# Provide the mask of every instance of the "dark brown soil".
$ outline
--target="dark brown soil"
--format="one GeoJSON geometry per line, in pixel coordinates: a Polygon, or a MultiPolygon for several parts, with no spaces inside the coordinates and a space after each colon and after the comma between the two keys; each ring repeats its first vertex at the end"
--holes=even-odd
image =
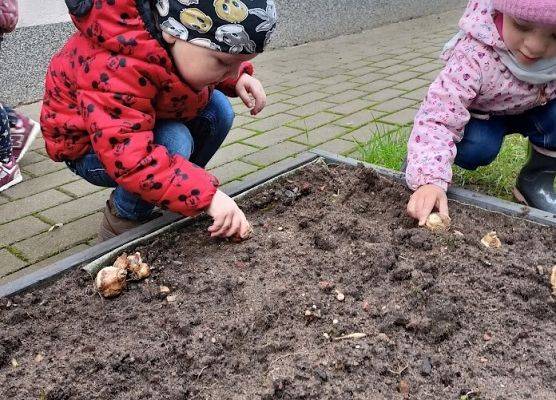
{"type": "Polygon", "coordinates": [[[0,328],[0,395],[1,399],[135,399],[419,399],[556,399],[556,305],[549,286],[549,272],[556,259],[556,230],[452,203],[453,231],[437,234],[416,227],[403,211],[409,194],[403,187],[385,181],[369,170],[315,165],[250,196],[243,206],[255,227],[256,237],[242,244],[211,240],[205,232],[210,220],[202,219],[181,231],[166,234],[139,248],[155,271],[149,281],[131,284],[126,291],[115,300],[103,300],[94,292],[91,277],[80,271],[72,272],[48,288],[2,302],[0,328]],[[481,236],[495,228],[504,244],[500,250],[485,249],[480,243],[481,236]],[[325,333],[332,338],[351,333],[367,333],[365,338],[336,341],[325,338],[325,333]],[[159,285],[169,286],[176,301],[168,302],[159,292],[159,285]],[[337,300],[336,289],[345,295],[345,301],[337,300]]]}

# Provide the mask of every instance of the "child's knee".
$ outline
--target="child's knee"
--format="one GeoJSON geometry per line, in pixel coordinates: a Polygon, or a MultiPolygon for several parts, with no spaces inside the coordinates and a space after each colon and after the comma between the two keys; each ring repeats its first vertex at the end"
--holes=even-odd
{"type": "Polygon", "coordinates": [[[458,148],[458,152],[455,160],[455,164],[467,170],[475,170],[479,167],[491,164],[499,154],[500,148],[497,144],[483,144],[479,146],[474,147],[468,146],[462,148],[458,148]]]}

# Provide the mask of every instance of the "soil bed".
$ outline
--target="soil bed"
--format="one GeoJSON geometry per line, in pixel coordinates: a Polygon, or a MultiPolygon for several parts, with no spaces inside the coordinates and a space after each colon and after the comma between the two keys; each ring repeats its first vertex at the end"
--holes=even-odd
{"type": "Polygon", "coordinates": [[[403,211],[410,192],[364,168],[332,167],[314,164],[255,193],[243,201],[243,207],[255,227],[255,237],[241,244],[211,240],[205,231],[211,221],[204,217],[182,230],[167,233],[138,248],[155,271],[149,280],[130,284],[120,297],[105,301],[93,290],[92,279],[82,271],[73,271],[48,288],[2,301],[0,312],[0,399],[267,399],[537,399],[556,400],[556,305],[549,286],[549,274],[556,257],[556,230],[466,206],[451,203],[452,230],[438,234],[415,226],[403,211]],[[503,243],[501,250],[488,249],[479,243],[483,234],[495,229],[503,243]],[[351,333],[366,333],[364,338],[337,340],[332,339],[351,333]],[[171,288],[170,298],[158,291],[161,284],[171,288]]]}

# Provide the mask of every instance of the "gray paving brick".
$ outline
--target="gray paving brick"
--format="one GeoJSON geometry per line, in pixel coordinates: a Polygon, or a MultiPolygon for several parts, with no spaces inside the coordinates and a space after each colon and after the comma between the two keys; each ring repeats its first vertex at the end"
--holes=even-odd
{"type": "Polygon", "coordinates": [[[353,141],[349,141],[341,139],[334,139],[334,140],[322,144],[317,147],[318,148],[335,154],[339,154],[343,155],[352,152],[358,145],[353,141]]]}
{"type": "Polygon", "coordinates": [[[442,68],[442,64],[435,62],[430,62],[421,65],[415,66],[411,68],[411,71],[415,71],[421,73],[421,74],[426,73],[428,73],[432,71],[436,71],[439,72],[442,68]]]}
{"type": "Polygon", "coordinates": [[[341,137],[342,139],[347,140],[355,140],[360,143],[365,143],[369,141],[374,135],[383,135],[398,129],[400,128],[398,126],[385,124],[377,122],[373,122],[346,134],[341,137]]]}
{"type": "MultiPolygon", "coordinates": [[[[281,102],[279,102],[272,104],[268,105],[262,110],[260,114],[257,115],[257,118],[264,118],[284,112],[290,110],[296,106],[290,104],[281,102]]],[[[250,113],[250,110],[246,109],[245,113],[248,114],[250,113]]]]}
{"type": "Polygon", "coordinates": [[[283,142],[252,154],[244,157],[242,159],[248,162],[261,166],[266,166],[303,151],[307,149],[307,146],[287,141],[288,142],[283,142]]]}
{"type": "Polygon", "coordinates": [[[426,74],[420,76],[420,79],[422,79],[426,81],[430,84],[431,83],[437,78],[438,74],[438,72],[437,71],[433,71],[426,74]]]}
{"type": "Polygon", "coordinates": [[[245,129],[249,129],[261,132],[265,132],[279,127],[284,125],[298,118],[298,117],[287,114],[276,114],[276,115],[266,118],[257,121],[244,126],[245,129]]]}
{"type": "Polygon", "coordinates": [[[42,105],[42,101],[37,101],[39,102],[36,102],[16,107],[17,110],[25,115],[30,118],[36,121],[39,121],[40,117],[40,113],[42,105]]]}
{"type": "Polygon", "coordinates": [[[289,126],[297,128],[303,131],[311,130],[336,120],[341,117],[339,115],[325,112],[321,112],[300,120],[297,120],[289,124],[289,126]]]}
{"type": "Polygon", "coordinates": [[[23,182],[10,188],[3,192],[3,194],[12,199],[20,199],[70,182],[78,180],[79,177],[66,168],[65,169],[52,173],[36,178],[23,180],[23,182]]]}
{"type": "MultiPolygon", "coordinates": [[[[31,150],[44,150],[45,148],[45,142],[43,137],[39,135],[36,138],[29,148],[31,150]]],[[[25,155],[24,158],[28,156],[26,155],[25,155]]]]}
{"type": "Polygon", "coordinates": [[[404,94],[400,97],[411,99],[414,100],[421,102],[425,97],[428,92],[429,88],[427,85],[423,87],[415,90],[404,94]]]}
{"type": "Polygon", "coordinates": [[[207,168],[211,169],[230,162],[243,156],[257,151],[256,148],[239,143],[235,143],[228,146],[219,149],[215,155],[210,161],[207,166],[207,168]]]}
{"type": "Polygon", "coordinates": [[[240,161],[236,160],[226,164],[209,171],[217,177],[222,184],[225,184],[242,176],[256,171],[259,167],[240,161]]]}
{"type": "Polygon", "coordinates": [[[37,151],[28,151],[20,161],[19,163],[20,167],[23,167],[31,165],[42,161],[49,160],[48,158],[41,154],[36,152],[37,151]]]}
{"type": "Polygon", "coordinates": [[[373,64],[374,67],[382,69],[388,68],[388,67],[399,64],[399,61],[391,57],[386,56],[388,55],[383,55],[382,57],[383,59],[373,64]]]}
{"type": "MultiPolygon", "coordinates": [[[[318,84],[322,86],[330,86],[337,85],[346,81],[353,78],[351,75],[340,74],[336,74],[330,77],[318,80],[318,84]]],[[[322,91],[328,91],[323,88],[319,90],[322,91]]]]}
{"type": "Polygon", "coordinates": [[[257,134],[257,132],[255,131],[250,130],[242,128],[233,128],[227,136],[222,146],[226,146],[232,143],[243,140],[249,137],[257,134]]]}
{"type": "Polygon", "coordinates": [[[404,109],[415,105],[415,100],[406,99],[402,98],[393,98],[393,99],[383,102],[377,104],[372,107],[374,109],[390,113],[404,109]]]}
{"type": "Polygon", "coordinates": [[[344,92],[344,91],[356,88],[359,88],[360,84],[356,82],[344,81],[343,82],[339,82],[335,84],[324,87],[319,91],[324,92],[331,94],[336,94],[344,92]]]}
{"type": "Polygon", "coordinates": [[[66,223],[94,213],[104,208],[106,201],[109,197],[113,189],[105,189],[98,192],[94,193],[46,210],[39,213],[42,216],[55,223],[66,223]]]}
{"type": "Polygon", "coordinates": [[[37,194],[4,204],[0,206],[0,224],[6,223],[36,212],[62,203],[71,200],[72,198],[56,190],[52,189],[37,194]]]}
{"type": "Polygon", "coordinates": [[[288,111],[288,113],[299,117],[304,117],[309,116],[328,109],[335,106],[336,104],[324,101],[317,100],[306,105],[301,107],[295,107],[288,111]]]}
{"type": "Polygon", "coordinates": [[[288,86],[280,85],[272,85],[268,86],[265,86],[265,91],[267,94],[268,95],[274,95],[275,93],[279,93],[289,89],[289,87],[288,86]]]}
{"type": "Polygon", "coordinates": [[[265,167],[260,169],[255,172],[245,176],[242,178],[242,182],[252,182],[258,180],[262,177],[274,173],[282,172],[284,167],[290,164],[293,160],[298,159],[298,155],[294,155],[283,159],[265,167]]]}
{"type": "Polygon", "coordinates": [[[420,75],[420,73],[419,72],[411,71],[404,70],[404,71],[391,75],[390,75],[385,79],[396,82],[400,83],[414,78],[420,75]]]}
{"type": "Polygon", "coordinates": [[[367,65],[361,67],[348,70],[346,73],[353,76],[358,77],[369,74],[369,73],[373,73],[378,69],[373,66],[367,65]]]}
{"type": "Polygon", "coordinates": [[[430,84],[430,82],[426,80],[418,78],[417,78],[398,84],[392,87],[395,89],[399,89],[402,90],[411,91],[421,87],[426,86],[430,84]]]}
{"type": "Polygon", "coordinates": [[[35,176],[41,176],[67,168],[67,167],[64,163],[60,163],[49,160],[45,160],[33,164],[22,167],[25,172],[32,174],[35,176]]]}
{"type": "Polygon", "coordinates": [[[384,112],[379,111],[375,110],[363,110],[356,113],[347,116],[341,119],[334,122],[335,124],[352,128],[357,128],[379,118],[384,115],[384,112]]]}
{"type": "Polygon", "coordinates": [[[380,73],[373,72],[354,78],[350,81],[355,82],[361,84],[365,84],[373,82],[384,79],[388,76],[380,73]]]}
{"type": "Polygon", "coordinates": [[[320,100],[329,96],[329,95],[330,94],[317,91],[313,91],[300,96],[290,98],[290,99],[286,100],[286,102],[299,106],[301,106],[305,105],[314,101],[320,100]]]}
{"type": "Polygon", "coordinates": [[[248,116],[240,115],[236,115],[234,119],[233,127],[240,127],[251,122],[256,121],[256,119],[248,116]]]}
{"type": "Polygon", "coordinates": [[[250,138],[244,141],[244,143],[261,148],[263,148],[277,144],[295,136],[299,134],[300,130],[288,127],[280,127],[275,129],[258,135],[250,138]]]}
{"type": "Polygon", "coordinates": [[[0,249],[0,278],[14,272],[24,267],[26,263],[12,254],[6,249],[0,249]]]}
{"type": "Polygon", "coordinates": [[[405,65],[398,62],[397,64],[386,68],[381,68],[379,71],[384,74],[388,75],[388,79],[389,77],[398,75],[399,73],[408,69],[410,67],[405,65]]]}
{"type": "Polygon", "coordinates": [[[15,244],[14,247],[19,251],[32,263],[36,262],[69,248],[86,241],[91,238],[96,236],[98,232],[100,222],[102,218],[102,213],[97,213],[72,222],[50,232],[43,233],[15,244]]]}
{"type": "Polygon", "coordinates": [[[355,99],[356,100],[349,101],[330,109],[329,111],[339,114],[346,115],[354,113],[360,110],[368,108],[374,104],[374,103],[367,100],[355,99]]]}
{"type": "Polygon", "coordinates": [[[386,88],[390,88],[395,85],[395,83],[384,79],[381,79],[367,84],[361,85],[357,88],[360,90],[365,91],[369,93],[373,93],[382,90],[386,88]]]}
{"type": "Polygon", "coordinates": [[[337,103],[341,104],[352,100],[357,99],[366,95],[366,92],[365,92],[358,90],[348,90],[326,98],[326,101],[337,103]]]}
{"type": "Polygon", "coordinates": [[[32,216],[28,216],[2,225],[0,225],[0,248],[18,241],[35,235],[49,229],[51,226],[32,216]]]}
{"type": "Polygon", "coordinates": [[[282,93],[275,93],[271,94],[268,94],[267,103],[267,104],[271,105],[282,101],[288,99],[292,97],[292,96],[282,93]]]}
{"type": "Polygon", "coordinates": [[[10,201],[9,199],[1,195],[0,196],[0,205],[6,203],[10,201]]]}
{"type": "MultiPolygon", "coordinates": [[[[413,58],[404,61],[405,64],[413,67],[425,64],[430,64],[433,60],[429,58],[425,57],[416,57],[413,53],[413,58]]],[[[410,69],[414,70],[414,67],[410,69]]]]}
{"type": "Polygon", "coordinates": [[[297,97],[300,96],[316,91],[321,90],[319,89],[323,86],[322,85],[315,83],[308,83],[310,84],[301,85],[291,89],[281,92],[284,94],[289,95],[293,97],[297,97]]]}
{"type": "Polygon", "coordinates": [[[413,123],[417,110],[410,108],[404,110],[396,112],[396,113],[381,117],[380,120],[381,121],[393,124],[404,125],[413,123]]]}
{"type": "Polygon", "coordinates": [[[349,129],[335,125],[329,124],[307,132],[299,135],[291,139],[295,141],[312,147],[345,134],[349,129]]]}
{"type": "Polygon", "coordinates": [[[364,97],[364,99],[368,100],[375,103],[382,102],[395,98],[400,97],[406,93],[406,92],[399,90],[388,88],[386,88],[381,90],[364,97]]]}
{"type": "Polygon", "coordinates": [[[78,179],[80,180],[74,182],[63,185],[57,188],[57,189],[76,197],[81,197],[101,190],[104,188],[97,186],[93,185],[83,179],[78,179]]]}

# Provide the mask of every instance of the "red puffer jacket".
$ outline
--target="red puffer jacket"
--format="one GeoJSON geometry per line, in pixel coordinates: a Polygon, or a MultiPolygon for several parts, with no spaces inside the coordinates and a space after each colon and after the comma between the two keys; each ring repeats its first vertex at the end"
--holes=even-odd
{"type": "Polygon", "coordinates": [[[14,30],[17,24],[18,20],[18,7],[17,0],[0,0],[0,37],[4,33],[10,32],[14,30]]]}
{"type": "MultiPolygon", "coordinates": [[[[206,106],[213,90],[210,86],[196,93],[178,75],[160,34],[154,23],[154,17],[148,0],[65,0],[78,31],[52,59],[46,76],[44,102],[41,114],[41,124],[48,154],[54,161],[75,160],[90,152],[92,147],[109,174],[119,185],[149,202],[187,216],[194,215],[209,206],[219,184],[216,178],[179,155],[171,156],[165,147],[154,144],[153,133],[155,119],[163,118],[191,120],[206,106]]],[[[229,79],[217,87],[229,96],[235,96],[235,81],[229,79]]],[[[253,68],[250,63],[244,63],[240,71],[252,74],[253,68]]]]}

